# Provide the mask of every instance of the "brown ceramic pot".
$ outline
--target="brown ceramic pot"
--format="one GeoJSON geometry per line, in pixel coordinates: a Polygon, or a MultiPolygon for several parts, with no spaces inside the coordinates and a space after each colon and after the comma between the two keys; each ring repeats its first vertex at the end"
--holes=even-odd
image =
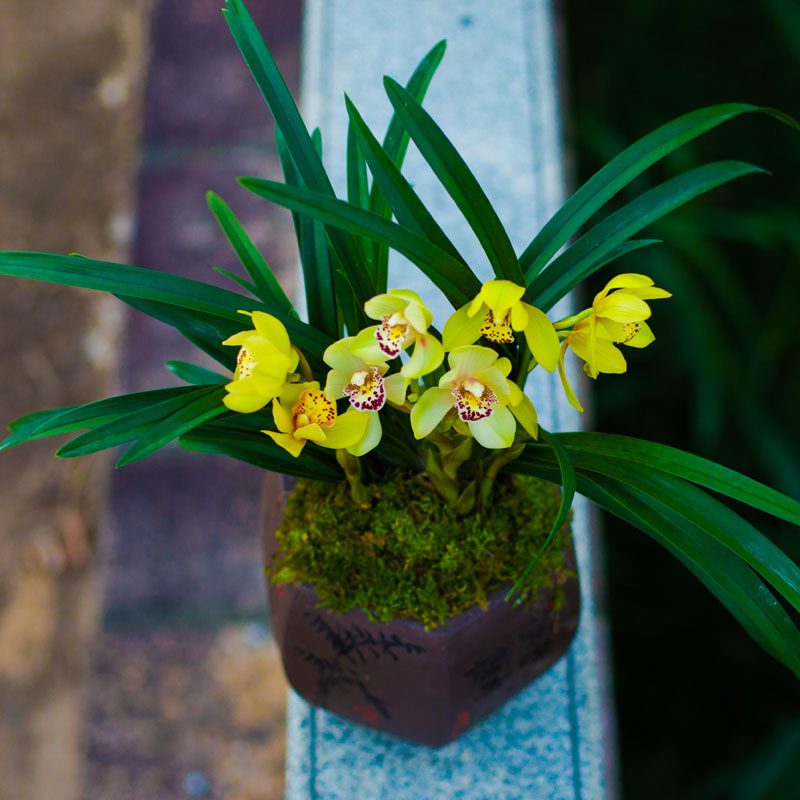
{"type": "MultiPolygon", "coordinates": [[[[580,603],[578,580],[574,576],[564,584],[565,602],[554,612],[554,586],[541,591],[535,602],[518,608],[503,599],[510,586],[492,592],[487,609],[474,607],[430,631],[414,621],[371,622],[362,610],[354,609],[342,615],[320,605],[313,587],[297,584],[267,585],[272,631],[280,650],[287,679],[296,692],[309,702],[344,717],[413,742],[438,747],[449,742],[495,710],[548,669],[567,649],[578,626],[580,603]]],[[[266,561],[278,548],[274,535],[275,519],[268,516],[263,537],[266,561]]],[[[564,555],[570,571],[576,571],[572,546],[564,555]]]]}

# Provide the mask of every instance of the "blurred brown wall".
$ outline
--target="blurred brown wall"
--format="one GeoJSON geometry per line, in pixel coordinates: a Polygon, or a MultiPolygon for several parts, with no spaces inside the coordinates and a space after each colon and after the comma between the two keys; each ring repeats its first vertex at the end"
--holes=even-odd
{"type": "MultiPolygon", "coordinates": [[[[140,112],[151,0],[3,0],[0,30],[0,250],[26,249],[65,253],[77,251],[96,258],[124,261],[132,230],[140,112]]],[[[51,456],[59,443],[46,440],[0,453],[0,798],[70,800],[79,797],[82,695],[88,647],[94,631],[99,598],[96,568],[91,554],[103,497],[105,458],[58,461],[51,456]]],[[[2,425],[32,410],[84,402],[114,392],[116,341],[121,321],[121,304],[111,297],[38,283],[0,278],[0,373],[4,378],[0,417],[2,425]]]]}

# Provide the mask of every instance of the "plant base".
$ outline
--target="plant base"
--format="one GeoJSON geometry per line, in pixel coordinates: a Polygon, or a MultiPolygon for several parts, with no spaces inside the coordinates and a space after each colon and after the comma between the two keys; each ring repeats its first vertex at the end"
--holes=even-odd
{"type": "MultiPolygon", "coordinates": [[[[356,608],[342,615],[321,606],[313,588],[301,584],[267,584],[273,634],[279,646],[288,683],[306,700],[341,716],[416,743],[437,747],[448,743],[495,710],[548,669],[566,651],[578,626],[580,607],[578,577],[569,577],[564,585],[542,588],[535,600],[519,607],[504,601],[509,585],[492,592],[487,609],[474,607],[429,631],[417,622],[399,619],[388,622],[371,622],[366,613],[356,608]]],[[[273,554],[277,548],[274,520],[265,524],[265,554],[273,554]]],[[[574,551],[571,545],[564,553],[565,566],[575,575],[574,551]]]]}

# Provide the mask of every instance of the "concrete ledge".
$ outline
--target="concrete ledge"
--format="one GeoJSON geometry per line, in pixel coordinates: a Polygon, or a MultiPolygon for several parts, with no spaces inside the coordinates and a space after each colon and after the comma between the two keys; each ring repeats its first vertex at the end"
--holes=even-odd
{"type": "MultiPolygon", "coordinates": [[[[365,0],[310,0],[306,6],[304,52],[304,108],[307,122],[322,129],[326,164],[339,193],[344,196],[346,123],[343,96],[345,89],[379,137],[390,119],[391,107],[384,95],[381,78],[384,72],[403,82],[427,50],[440,39],[448,38],[448,51],[424,103],[471,166],[502,218],[519,253],[563,200],[564,186],[553,12],[550,0],[516,0],[495,7],[477,0],[410,0],[379,4],[365,0]]],[[[615,796],[613,715],[609,707],[604,622],[597,608],[596,566],[593,559],[598,547],[587,504],[579,499],[575,506],[574,529],[583,596],[580,630],[570,651],[544,677],[463,738],[439,750],[414,746],[344,721],[290,695],[287,791],[288,800],[311,798],[412,799],[561,798],[592,800],[615,796]]],[[[457,210],[412,145],[405,170],[423,200],[483,281],[492,276],[486,258],[457,210]]],[[[568,406],[555,377],[544,372],[527,386],[545,427],[556,430],[579,429],[579,416],[568,406]]],[[[445,301],[416,268],[394,255],[390,265],[390,286],[415,289],[427,300],[439,327],[450,311],[445,301]]],[[[569,302],[553,312],[569,314],[569,302]]]]}

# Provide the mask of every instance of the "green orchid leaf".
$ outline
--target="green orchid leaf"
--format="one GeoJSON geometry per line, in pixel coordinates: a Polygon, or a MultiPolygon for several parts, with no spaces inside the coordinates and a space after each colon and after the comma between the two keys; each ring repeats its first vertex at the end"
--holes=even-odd
{"type": "Polygon", "coordinates": [[[61,407],[52,409],[42,410],[25,415],[9,423],[8,428],[10,435],[0,443],[0,451],[4,450],[16,445],[29,441],[34,438],[32,434],[43,424],[54,418],[74,409],[76,407],[61,407]]]}
{"type": "Polygon", "coordinates": [[[258,287],[245,279],[226,269],[217,267],[212,267],[214,271],[230,279],[251,293],[254,297],[258,297],[259,293],[258,287]]]}
{"type": "MultiPolygon", "coordinates": [[[[713,537],[689,523],[669,507],[660,505],[651,498],[644,501],[614,479],[577,469],[577,490],[602,508],[651,536],[687,566],[725,606],[757,643],[800,677],[800,633],[769,589],[750,567],[713,537]]],[[[534,475],[558,484],[561,474],[555,467],[551,453],[539,447],[538,453],[528,452],[512,464],[514,471],[534,475]]]]}
{"type": "MultiPolygon", "coordinates": [[[[224,339],[236,332],[252,328],[253,323],[247,315],[238,313],[234,319],[217,317],[137,298],[119,296],[121,300],[152,317],[175,327],[194,344],[231,371],[235,368],[237,348],[221,344],[224,339]]],[[[316,329],[293,316],[286,316],[277,311],[274,316],[284,324],[292,342],[303,351],[315,371],[325,370],[321,355],[332,340],[316,329]]],[[[265,310],[264,306],[258,307],[254,310],[265,310]]]]}
{"type": "MultiPolygon", "coordinates": [[[[360,306],[376,294],[372,280],[365,266],[365,262],[359,250],[356,257],[336,245],[338,240],[331,233],[339,228],[358,235],[365,235],[363,230],[357,226],[341,224],[340,219],[329,214],[321,213],[318,209],[328,207],[340,210],[342,215],[348,218],[358,214],[374,217],[371,213],[355,207],[344,201],[301,187],[296,187],[277,182],[255,178],[241,178],[237,181],[247,189],[260,196],[298,212],[312,216],[324,224],[335,253],[341,262],[346,265],[349,282],[352,286],[360,306]],[[307,202],[303,202],[296,198],[302,198],[307,202]]],[[[350,242],[355,242],[351,235],[350,242]]]]}
{"type": "MultiPolygon", "coordinates": [[[[232,34],[259,88],[267,103],[294,162],[297,172],[305,187],[331,198],[335,197],[333,188],[317,151],[288,88],[270,52],[241,0],[226,0],[226,7],[223,12],[232,34]]],[[[363,297],[359,297],[360,304],[376,294],[368,278],[365,262],[353,236],[348,232],[334,229],[329,230],[330,241],[343,262],[355,275],[354,283],[363,297]]]]}
{"type": "Polygon", "coordinates": [[[669,446],[620,435],[583,432],[558,434],[558,438],[570,452],[590,453],[605,458],[647,466],[692,482],[789,522],[800,525],[800,503],[742,474],[703,458],[669,446]]]}
{"type": "Polygon", "coordinates": [[[477,180],[455,148],[431,117],[413,97],[395,81],[385,76],[384,84],[389,99],[415,144],[461,212],[477,237],[488,258],[497,277],[523,285],[523,274],[507,233],[489,200],[477,180]]]}
{"type": "Polygon", "coordinates": [[[348,126],[347,137],[347,192],[348,202],[361,208],[369,209],[369,189],[365,159],[351,122],[348,126]]]}
{"type": "Polygon", "coordinates": [[[254,244],[237,218],[225,202],[214,192],[209,191],[206,196],[208,205],[248,274],[256,287],[254,294],[266,303],[280,309],[287,314],[292,313],[292,305],[272,271],[254,244]]]}
{"type": "MultiPolygon", "coordinates": [[[[43,253],[19,252],[1,252],[0,257],[0,274],[16,276],[113,293],[127,303],[201,340],[224,334],[221,338],[248,327],[248,319],[238,311],[260,310],[272,314],[284,324],[293,343],[321,364],[322,354],[333,338],[272,306],[268,306],[258,300],[194,280],[153,270],[77,257],[43,253]]],[[[216,358],[224,350],[209,353],[227,366],[225,356],[216,358]]]]}
{"type": "Polygon", "coordinates": [[[413,189],[378,142],[349,98],[344,96],[350,120],[350,125],[366,158],[369,168],[400,225],[426,238],[432,243],[466,266],[466,262],[429,212],[413,189]]]}
{"type": "Polygon", "coordinates": [[[226,376],[201,366],[179,360],[169,360],[165,362],[166,368],[180,379],[190,384],[197,385],[205,385],[217,383],[227,383],[231,380],[231,376],[226,376]]]}
{"type": "Polygon", "coordinates": [[[572,195],[544,226],[520,257],[520,265],[529,283],[537,276],[558,251],[596,211],[646,169],[679,147],[715,127],[744,113],[755,112],[768,114],[796,128],[798,124],[781,112],[748,104],[728,103],[700,109],[681,116],[663,125],[640,139],[603,167],[572,195]]]}
{"type": "Polygon", "coordinates": [[[131,414],[170,401],[181,402],[181,398],[196,391],[193,387],[174,387],[162,389],[145,391],[115,396],[83,405],[65,409],[62,413],[44,417],[31,432],[31,438],[38,438],[81,430],[95,428],[131,414]]]}
{"type": "Polygon", "coordinates": [[[120,467],[144,458],[190,430],[215,417],[227,413],[228,409],[223,405],[222,400],[226,393],[224,389],[215,388],[210,393],[206,391],[203,395],[191,403],[184,406],[152,427],[132,446],[128,449],[118,461],[116,466],[120,467]]]}
{"type": "Polygon", "coordinates": [[[103,291],[122,296],[146,299],[219,317],[236,320],[238,308],[249,310],[265,307],[256,300],[201,282],[159,271],[79,257],[44,253],[24,252],[1,252],[0,257],[0,274],[27,278],[103,291]]]}
{"type": "Polygon", "coordinates": [[[681,478],[661,472],[658,468],[577,451],[571,451],[577,467],[610,477],[644,502],[658,502],[661,509],[666,508],[698,529],[703,531],[746,562],[776,589],[796,610],[800,611],[800,568],[771,541],[729,508],[681,478]]]}
{"type": "MultiPolygon", "coordinates": [[[[365,159],[354,131],[352,123],[348,123],[346,144],[347,160],[346,164],[347,194],[348,202],[352,205],[369,210],[369,189],[365,159]]],[[[373,243],[369,240],[357,237],[356,241],[363,256],[373,285],[375,287],[374,254],[373,243]]]]}
{"type": "MultiPolygon", "coordinates": [[[[406,90],[417,102],[421,104],[433,77],[445,53],[446,43],[443,39],[433,47],[420,62],[406,85],[406,90]]],[[[404,124],[397,114],[393,113],[383,140],[383,150],[398,170],[402,167],[410,139],[404,124]]],[[[380,292],[387,292],[388,266],[389,249],[376,243],[375,270],[376,289],[380,292]]],[[[384,195],[380,183],[373,181],[370,197],[370,209],[379,216],[391,220],[392,210],[384,195]]]]}
{"type": "MultiPolygon", "coordinates": [[[[250,190],[278,204],[305,214],[313,215],[328,225],[336,225],[389,246],[406,256],[420,268],[445,295],[454,307],[458,308],[474,298],[480,289],[480,284],[468,268],[448,254],[425,239],[400,226],[362,209],[356,208],[343,201],[328,198],[301,188],[256,178],[242,178],[239,182],[250,190]]],[[[353,277],[348,270],[348,279],[353,277]]]]}
{"type": "Polygon", "coordinates": [[[743,561],[701,530],[691,525],[668,507],[637,496],[627,491],[616,482],[601,475],[581,481],[580,491],[600,506],[652,536],[684,563],[728,609],[755,641],[800,678],[800,633],[781,605],[763,582],[743,561]]]}
{"type": "Polygon", "coordinates": [[[107,449],[145,436],[152,428],[182,409],[214,393],[222,394],[218,386],[198,388],[190,387],[180,387],[167,391],[180,392],[180,394],[162,401],[146,405],[98,426],[72,440],[57,451],[56,455],[60,457],[75,457],[107,449]]]}
{"type": "Polygon", "coordinates": [[[321,453],[321,448],[314,448],[309,444],[299,457],[295,458],[259,432],[237,431],[226,428],[219,428],[215,425],[203,425],[178,438],[178,444],[186,450],[224,455],[259,467],[270,471],[312,480],[329,481],[338,481],[342,479],[342,473],[335,460],[327,458],[328,453],[321,453]]]}
{"type": "MultiPolygon", "coordinates": [[[[336,316],[337,298],[331,272],[328,239],[323,225],[307,215],[292,212],[301,263],[306,301],[306,308],[310,324],[335,339],[341,338],[342,330],[336,316]]],[[[277,146],[286,184],[293,186],[303,186],[282,134],[277,129],[276,134],[277,146]]]]}
{"type": "Polygon", "coordinates": [[[521,576],[517,580],[505,599],[509,600],[518,590],[520,586],[537,564],[549,546],[554,536],[565,522],[572,506],[576,485],[576,476],[570,455],[566,449],[556,437],[552,436],[543,428],[539,425],[539,433],[541,437],[552,450],[557,462],[560,474],[560,482],[562,487],[561,498],[556,518],[548,535],[540,550],[521,576]]]}
{"type": "Polygon", "coordinates": [[[221,345],[222,341],[241,330],[250,326],[249,318],[240,314],[236,320],[201,313],[166,304],[139,298],[115,295],[122,301],[141,312],[175,328],[184,336],[193,337],[191,341],[229,370],[235,369],[236,349],[221,345]]]}
{"type": "MultiPolygon", "coordinates": [[[[614,249],[649,224],[694,198],[720,185],[745,175],[765,172],[760,168],[741,162],[713,162],[691,170],[649,190],[603,220],[576,241],[529,284],[529,295],[533,304],[546,312],[573,287],[596,271],[614,249]]],[[[526,277],[529,281],[534,277],[530,270],[526,277]]]]}

